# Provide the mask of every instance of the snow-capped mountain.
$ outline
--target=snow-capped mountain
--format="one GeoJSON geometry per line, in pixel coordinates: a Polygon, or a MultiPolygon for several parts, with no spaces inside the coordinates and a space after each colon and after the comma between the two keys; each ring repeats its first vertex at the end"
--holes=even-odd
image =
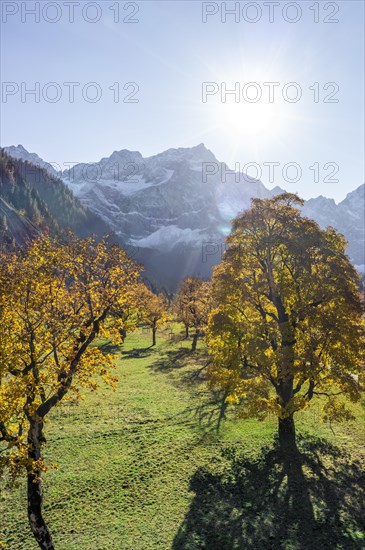
{"type": "MultiPolygon", "coordinates": [[[[224,239],[230,228],[230,220],[241,211],[249,207],[252,197],[270,197],[284,191],[277,187],[272,190],[267,189],[261,181],[230,171],[225,163],[218,161],[212,152],[201,144],[195,147],[171,149],[145,159],[138,151],[119,150],[97,162],[77,165],[61,174],[63,180],[83,204],[100,216],[146,266],[155,279],[169,286],[174,286],[177,280],[189,273],[209,276],[211,265],[218,262],[224,249],[224,239]]],[[[303,212],[324,227],[332,225],[342,232],[349,241],[348,253],[357,266],[365,265],[364,250],[364,186],[360,186],[337,205],[334,200],[320,197],[306,201],[303,212]]],[[[27,152],[22,146],[4,148],[8,154],[44,167],[46,163],[36,155],[27,152]]]]}
{"type": "Polygon", "coordinates": [[[108,158],[103,158],[100,162],[88,165],[80,164],[62,174],[63,179],[73,191],[89,208],[94,209],[131,245],[153,249],[171,249],[176,245],[181,243],[198,246],[207,240],[216,239],[225,234],[229,221],[241,210],[249,206],[251,197],[268,197],[272,195],[261,182],[240,174],[229,172],[227,166],[217,160],[213,153],[202,144],[192,148],[170,149],[153,157],[143,158],[140,153],[124,150],[116,151],[108,158]]]}
{"type": "Polygon", "coordinates": [[[115,152],[108,158],[103,158],[100,162],[86,165],[81,164],[63,173],[63,180],[84,203],[96,211],[108,222],[115,232],[121,236],[131,245],[150,248],[173,247],[176,242],[196,240],[215,228],[219,221],[219,211],[216,204],[213,185],[202,183],[201,173],[195,166],[203,156],[191,149],[186,156],[179,150],[170,150],[154,157],[143,158],[140,153],[124,150],[115,152]],[[172,229],[169,237],[166,227],[172,229]]]}
{"type": "Polygon", "coordinates": [[[346,198],[337,205],[333,199],[329,199],[322,196],[306,201],[302,212],[307,216],[314,219],[322,227],[332,226],[342,233],[346,238],[348,242],[348,254],[360,271],[365,272],[365,183],[353,191],[347,194],[346,198]]]}

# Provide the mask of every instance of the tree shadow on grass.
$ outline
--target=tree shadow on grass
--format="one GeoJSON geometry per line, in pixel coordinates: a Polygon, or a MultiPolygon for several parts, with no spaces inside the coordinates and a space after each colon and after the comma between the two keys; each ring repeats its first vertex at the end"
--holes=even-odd
{"type": "Polygon", "coordinates": [[[134,348],[130,350],[124,350],[122,349],[121,353],[122,357],[127,358],[145,358],[149,356],[156,349],[151,345],[146,347],[140,348],[134,348]]]}
{"type": "Polygon", "coordinates": [[[190,488],[195,494],[189,511],[173,542],[172,550],[184,550],[207,549],[211,550],[252,549],[257,550],[276,549],[291,550],[350,549],[359,550],[365,548],[365,507],[364,500],[365,478],[360,463],[351,459],[349,455],[327,441],[308,437],[299,438],[299,452],[290,458],[283,458],[277,447],[271,449],[265,448],[257,458],[249,457],[237,448],[225,449],[215,464],[198,469],[192,477],[190,488]]]}
{"type": "Polygon", "coordinates": [[[103,354],[108,354],[115,355],[119,354],[123,357],[128,358],[144,358],[150,355],[151,351],[153,351],[153,346],[150,346],[142,348],[134,348],[130,350],[126,350],[122,347],[116,344],[110,342],[109,342],[98,345],[103,354]]]}
{"type": "Polygon", "coordinates": [[[211,391],[210,393],[211,398],[204,401],[200,404],[194,407],[189,407],[185,409],[184,414],[196,422],[199,427],[203,429],[207,433],[219,433],[222,422],[226,419],[226,415],[228,404],[225,400],[227,395],[224,391],[211,391]]]}
{"type": "Polygon", "coordinates": [[[185,348],[180,349],[168,351],[161,357],[149,367],[156,372],[169,372],[186,366],[185,359],[191,355],[190,350],[185,348]]]}
{"type": "Polygon", "coordinates": [[[115,355],[119,353],[121,353],[121,347],[118,345],[108,341],[100,345],[99,346],[99,347],[103,354],[108,354],[115,355]]]}
{"type": "MultiPolygon", "coordinates": [[[[165,373],[169,373],[188,366],[187,372],[183,373],[175,382],[178,386],[182,386],[190,388],[194,387],[199,388],[200,384],[206,381],[206,368],[210,362],[203,352],[198,357],[194,356],[194,360],[192,364],[188,365],[187,360],[192,357],[190,349],[183,348],[178,350],[171,350],[154,362],[150,367],[154,372],[165,373]]],[[[207,432],[218,432],[223,421],[226,417],[226,413],[228,406],[226,402],[227,392],[220,390],[205,390],[198,389],[200,397],[198,405],[186,408],[179,416],[186,417],[186,421],[195,422],[207,432]]]]}
{"type": "Polygon", "coordinates": [[[203,351],[198,351],[194,353],[188,348],[182,347],[183,348],[164,351],[163,354],[150,367],[153,371],[158,372],[167,373],[184,367],[188,367],[188,371],[183,377],[182,381],[188,383],[194,383],[197,381],[201,382],[201,381],[205,380],[205,370],[210,362],[205,352],[203,351]]]}

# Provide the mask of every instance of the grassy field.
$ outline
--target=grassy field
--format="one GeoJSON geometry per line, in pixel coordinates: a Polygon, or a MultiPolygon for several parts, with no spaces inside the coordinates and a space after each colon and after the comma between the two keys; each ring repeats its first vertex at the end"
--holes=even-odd
{"type": "MultiPolygon", "coordinates": [[[[81,404],[62,407],[54,411],[46,432],[47,439],[46,458],[58,463],[59,469],[50,471],[46,476],[44,513],[52,533],[57,550],[132,550],[205,549],[214,550],[237,549],[365,549],[364,465],[365,461],[365,404],[356,405],[357,422],[331,426],[320,424],[318,406],[296,417],[302,460],[297,466],[282,462],[274,445],[276,421],[273,417],[263,422],[236,420],[233,408],[227,410],[227,419],[221,421],[222,402],[208,390],[204,378],[205,355],[201,349],[195,354],[189,354],[189,341],[170,341],[168,330],[160,333],[157,348],[149,348],[151,335],[139,331],[128,336],[123,350],[113,349],[120,381],[116,392],[103,385],[98,392],[87,392],[81,404]]],[[[32,550],[37,548],[27,525],[25,487],[21,482],[16,488],[2,490],[0,540],[4,540],[9,550],[32,550]]]]}

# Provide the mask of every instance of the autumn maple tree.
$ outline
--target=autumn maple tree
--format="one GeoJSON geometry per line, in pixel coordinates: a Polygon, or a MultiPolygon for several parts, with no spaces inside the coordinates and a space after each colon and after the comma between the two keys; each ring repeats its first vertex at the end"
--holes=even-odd
{"type": "Polygon", "coordinates": [[[98,337],[105,337],[116,343],[121,344],[120,330],[123,321],[111,312],[137,302],[136,291],[139,273],[135,265],[123,250],[104,241],[97,243],[91,239],[79,240],[69,235],[61,245],[46,236],[34,243],[26,253],[3,253],[0,258],[0,322],[1,326],[0,359],[0,469],[15,477],[25,472],[27,478],[28,512],[29,523],[35,538],[42,549],[54,549],[54,544],[42,514],[42,474],[48,467],[42,456],[48,414],[54,407],[68,399],[78,400],[82,386],[97,388],[96,376],[100,375],[110,384],[115,384],[116,378],[113,374],[111,357],[102,353],[98,345],[92,345],[98,337]]]}
{"type": "Polygon", "coordinates": [[[149,327],[152,331],[152,346],[156,346],[156,334],[158,328],[166,324],[169,318],[169,314],[167,308],[167,301],[163,295],[154,293],[141,282],[138,287],[138,302],[140,323],[149,327]]]}
{"type": "Polygon", "coordinates": [[[196,350],[198,339],[203,333],[208,321],[208,318],[212,305],[211,285],[209,281],[195,277],[186,277],[180,285],[174,301],[174,310],[177,321],[184,323],[185,327],[192,327],[194,331],[192,343],[192,351],[196,350]]]}
{"type": "Polygon", "coordinates": [[[176,320],[184,325],[185,331],[185,339],[189,338],[189,330],[191,327],[191,315],[186,306],[185,301],[182,297],[182,293],[180,291],[174,298],[172,302],[172,311],[176,320]]]}
{"type": "Polygon", "coordinates": [[[304,202],[294,194],[283,194],[270,199],[253,199],[251,208],[234,220],[232,233],[227,239],[227,249],[221,263],[214,269],[213,290],[216,306],[210,317],[207,338],[212,361],[209,371],[210,385],[226,389],[228,402],[239,404],[241,416],[263,418],[269,413],[277,415],[279,439],[282,450],[295,452],[296,448],[294,414],[310,406],[313,398],[320,396],[323,404],[323,418],[330,421],[352,418],[344,397],[352,401],[358,401],[364,388],[364,323],[358,289],[359,277],[345,253],[346,242],[343,237],[332,228],[322,229],[313,221],[301,215],[300,207],[304,202]]]}

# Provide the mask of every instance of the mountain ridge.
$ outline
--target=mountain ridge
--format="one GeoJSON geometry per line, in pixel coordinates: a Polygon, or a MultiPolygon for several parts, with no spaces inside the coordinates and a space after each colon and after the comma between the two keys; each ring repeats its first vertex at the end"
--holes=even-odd
{"type": "MultiPolygon", "coordinates": [[[[211,265],[220,261],[219,253],[213,254],[212,249],[224,247],[224,239],[230,229],[230,221],[240,212],[249,207],[252,197],[268,198],[285,191],[277,186],[270,190],[259,180],[244,174],[231,171],[225,163],[217,160],[213,152],[202,143],[190,148],[171,148],[150,157],[143,157],[139,151],[119,150],[95,163],[80,163],[60,174],[63,181],[83,205],[104,221],[121,239],[125,245],[135,252],[135,256],[144,263],[153,276],[164,279],[164,284],[175,286],[176,274],[170,276],[173,262],[179,266],[182,275],[194,273],[209,277],[211,265]],[[204,247],[209,247],[210,254],[205,254],[204,247]]],[[[348,253],[354,264],[361,268],[365,263],[364,238],[364,185],[360,185],[337,204],[333,199],[321,196],[304,201],[303,213],[318,222],[321,227],[331,225],[343,233],[348,241],[348,253]]],[[[23,147],[19,148],[13,146],[4,150],[25,160],[34,159],[44,168],[45,161],[23,147]]]]}

